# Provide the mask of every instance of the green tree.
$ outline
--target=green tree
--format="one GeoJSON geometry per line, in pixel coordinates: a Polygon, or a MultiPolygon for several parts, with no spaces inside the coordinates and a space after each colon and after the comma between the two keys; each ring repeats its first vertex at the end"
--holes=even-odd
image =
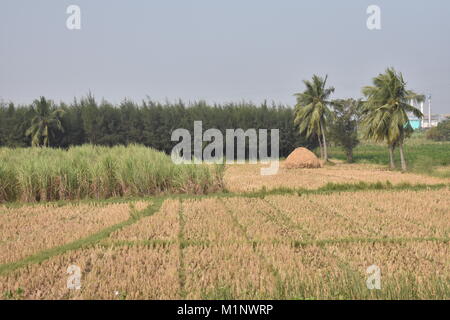
{"type": "Polygon", "coordinates": [[[50,138],[55,136],[56,131],[64,132],[60,119],[63,113],[63,110],[55,108],[51,101],[47,101],[43,96],[39,100],[35,100],[32,107],[33,117],[31,121],[31,125],[26,132],[26,135],[31,137],[32,146],[41,146],[50,147],[50,138]]]}
{"type": "Polygon", "coordinates": [[[342,147],[345,151],[348,163],[353,163],[353,149],[359,144],[357,127],[358,129],[358,121],[363,103],[361,100],[347,99],[345,100],[335,100],[333,105],[334,109],[334,116],[330,126],[330,139],[337,145],[342,147]]]}
{"type": "Polygon", "coordinates": [[[297,101],[295,113],[295,122],[299,127],[299,132],[306,135],[306,139],[312,136],[316,136],[318,140],[322,159],[326,162],[328,158],[326,135],[327,127],[328,122],[331,116],[329,106],[333,104],[332,102],[328,100],[330,96],[334,91],[334,87],[326,88],[327,76],[324,79],[316,75],[313,75],[312,81],[306,80],[303,81],[306,87],[304,92],[295,94],[297,101]]]}
{"type": "Polygon", "coordinates": [[[98,144],[99,137],[101,136],[101,124],[103,121],[103,116],[99,110],[97,103],[93,95],[89,92],[87,96],[81,99],[80,103],[81,111],[81,116],[83,123],[83,129],[85,133],[87,139],[90,144],[98,144]]]}
{"type": "Polygon", "coordinates": [[[3,146],[7,144],[7,112],[6,105],[2,102],[4,101],[0,101],[0,146],[3,146]]]}
{"type": "Polygon", "coordinates": [[[427,131],[426,136],[427,138],[436,141],[450,141],[450,117],[447,118],[447,119],[439,123],[437,127],[432,128],[427,131]]]}
{"type": "Polygon", "coordinates": [[[404,140],[410,136],[413,130],[409,122],[408,114],[412,114],[419,118],[423,117],[422,112],[410,104],[411,101],[423,101],[424,97],[406,89],[406,83],[401,73],[397,73],[394,68],[387,68],[385,73],[379,75],[373,79],[373,86],[364,87],[362,91],[367,99],[364,105],[363,118],[362,122],[365,129],[365,137],[373,140],[379,142],[385,141],[388,145],[391,169],[395,169],[394,156],[394,150],[398,146],[400,151],[401,165],[403,172],[407,169],[406,162],[403,150],[404,140]]]}
{"type": "MultiPolygon", "coordinates": [[[[54,136],[50,135],[50,143],[52,147],[68,148],[73,145],[79,145],[87,143],[102,145],[130,144],[136,143],[155,148],[169,154],[176,142],[171,141],[171,133],[177,128],[187,128],[193,135],[193,123],[197,120],[203,121],[204,128],[218,128],[224,135],[229,128],[257,129],[280,129],[280,157],[287,157],[297,146],[304,146],[311,149],[317,147],[317,141],[303,137],[294,124],[295,110],[287,106],[264,103],[260,105],[245,102],[210,105],[203,101],[185,103],[181,101],[160,103],[149,99],[138,104],[128,100],[116,105],[103,100],[98,104],[91,93],[77,101],[76,99],[70,104],[60,103],[57,108],[64,111],[60,119],[64,132],[59,132],[54,136]]],[[[48,109],[43,114],[52,112],[56,107],[47,101],[40,106],[41,101],[30,105],[20,105],[8,104],[0,102],[0,145],[11,147],[24,147],[30,144],[34,137],[35,145],[44,145],[44,137],[38,134],[45,132],[38,124],[34,123],[34,131],[28,130],[32,125],[32,119],[37,116],[37,109],[48,109]],[[27,130],[30,134],[26,135],[27,130]]],[[[269,150],[271,138],[268,138],[269,150]]],[[[246,153],[248,156],[248,144],[246,153]]]]}

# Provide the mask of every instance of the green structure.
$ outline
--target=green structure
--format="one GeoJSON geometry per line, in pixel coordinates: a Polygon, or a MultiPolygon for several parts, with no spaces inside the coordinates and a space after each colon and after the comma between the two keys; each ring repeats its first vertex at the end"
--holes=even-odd
{"type": "Polygon", "coordinates": [[[420,129],[422,127],[421,124],[421,119],[409,119],[409,122],[411,126],[414,130],[420,129]]]}

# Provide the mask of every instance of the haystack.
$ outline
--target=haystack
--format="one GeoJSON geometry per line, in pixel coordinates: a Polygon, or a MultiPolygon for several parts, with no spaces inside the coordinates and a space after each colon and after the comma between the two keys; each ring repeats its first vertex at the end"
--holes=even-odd
{"type": "Polygon", "coordinates": [[[301,147],[294,150],[287,158],[283,163],[283,167],[288,169],[301,168],[318,168],[322,167],[321,163],[315,154],[306,148],[301,147]]]}

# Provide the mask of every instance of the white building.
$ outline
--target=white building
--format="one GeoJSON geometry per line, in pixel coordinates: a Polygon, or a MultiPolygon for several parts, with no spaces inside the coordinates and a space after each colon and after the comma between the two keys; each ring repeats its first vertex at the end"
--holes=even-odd
{"type": "Polygon", "coordinates": [[[441,122],[443,120],[443,116],[442,116],[438,114],[431,114],[431,119],[428,114],[424,114],[424,118],[422,120],[421,128],[429,128],[436,127],[440,121],[441,122]]]}

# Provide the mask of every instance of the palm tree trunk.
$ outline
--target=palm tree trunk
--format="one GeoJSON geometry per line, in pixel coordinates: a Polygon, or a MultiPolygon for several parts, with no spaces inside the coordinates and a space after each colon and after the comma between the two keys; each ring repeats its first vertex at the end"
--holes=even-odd
{"type": "Polygon", "coordinates": [[[323,140],[323,148],[324,154],[323,159],[325,163],[328,161],[327,145],[326,138],[325,134],[324,129],[323,123],[321,121],[321,128],[323,140]]]}
{"type": "Polygon", "coordinates": [[[394,147],[393,145],[389,145],[389,151],[390,165],[390,169],[395,169],[394,156],[394,147]]]}
{"type": "Polygon", "coordinates": [[[328,156],[327,143],[327,139],[325,137],[325,133],[323,129],[323,126],[322,128],[323,145],[323,161],[326,162],[328,161],[328,156]]]}
{"type": "Polygon", "coordinates": [[[353,155],[353,150],[354,149],[350,148],[346,150],[347,162],[348,163],[352,163],[354,162],[353,155]]]}
{"type": "Polygon", "coordinates": [[[323,148],[321,138],[319,134],[317,137],[318,139],[320,151],[320,158],[323,159],[323,148]]]}
{"type": "Polygon", "coordinates": [[[407,169],[407,167],[404,155],[403,148],[403,143],[400,143],[399,146],[401,162],[402,171],[406,171],[407,169]]]}

